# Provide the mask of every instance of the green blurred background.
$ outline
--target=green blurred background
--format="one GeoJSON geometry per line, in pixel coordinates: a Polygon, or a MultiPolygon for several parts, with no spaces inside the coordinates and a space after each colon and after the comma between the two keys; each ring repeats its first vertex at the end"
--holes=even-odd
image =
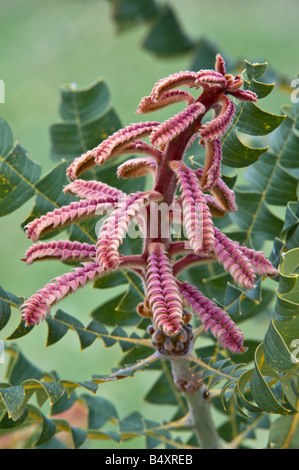
{"type": "MultiPolygon", "coordinates": [[[[41,164],[44,175],[55,163],[49,158],[50,146],[49,126],[59,120],[59,87],[65,83],[76,83],[79,88],[86,87],[100,77],[107,83],[111,93],[111,101],[124,126],[136,120],[135,112],[141,97],[148,94],[158,79],[180,70],[188,69],[192,59],[191,54],[184,54],[169,58],[158,58],[141,47],[150,25],[144,23],[118,34],[111,16],[111,6],[106,0],[0,0],[1,61],[0,78],[5,82],[5,104],[0,104],[0,114],[7,120],[13,131],[15,139],[32,154],[32,158],[41,164]]],[[[275,70],[293,79],[298,69],[298,31],[299,9],[298,0],[253,0],[249,2],[233,0],[211,0],[207,2],[199,0],[168,0],[168,4],[174,9],[184,31],[195,41],[204,37],[218,44],[225,53],[235,58],[266,61],[275,70]]],[[[119,346],[105,350],[99,341],[81,353],[76,335],[70,333],[58,344],[45,349],[47,326],[42,325],[17,342],[29,358],[44,370],[57,369],[61,378],[76,380],[89,380],[92,374],[107,374],[119,356],[119,346]]],[[[65,272],[67,268],[58,262],[42,263],[27,267],[20,259],[30,244],[19,227],[30,211],[33,199],[13,214],[1,219],[1,262],[0,285],[17,295],[28,297],[52,278],[65,272]]],[[[137,409],[142,409],[146,417],[159,420],[171,416],[171,407],[154,407],[143,402],[142,398],[156,377],[154,372],[137,374],[134,379],[101,385],[99,393],[115,402],[121,417],[137,409]]],[[[60,307],[87,324],[88,312],[112,295],[112,289],[101,291],[87,287],[61,303],[60,307]]],[[[276,89],[262,107],[278,114],[280,105],[291,102],[289,96],[276,89]]],[[[19,313],[14,311],[14,318],[1,333],[1,338],[5,338],[19,322],[19,313]]],[[[145,445],[141,439],[122,445],[133,448],[145,445]]],[[[110,448],[109,444],[94,443],[95,447],[110,448]]],[[[4,372],[4,365],[0,364],[0,381],[4,372]]],[[[258,336],[263,337],[263,325],[258,336]]],[[[123,290],[117,287],[113,292],[123,290]]]]}

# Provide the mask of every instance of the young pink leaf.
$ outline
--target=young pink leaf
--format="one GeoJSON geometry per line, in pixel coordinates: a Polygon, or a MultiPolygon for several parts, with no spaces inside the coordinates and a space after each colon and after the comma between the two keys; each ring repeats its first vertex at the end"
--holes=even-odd
{"type": "Polygon", "coordinates": [[[226,75],[226,71],[225,62],[221,55],[219,54],[216,55],[215,69],[216,71],[224,76],[226,75]]]}
{"type": "Polygon", "coordinates": [[[124,148],[125,146],[138,138],[148,136],[159,123],[157,122],[144,122],[140,123],[132,124],[124,128],[117,131],[92,150],[90,150],[76,159],[74,161],[69,167],[67,171],[68,177],[72,180],[76,179],[87,169],[95,165],[102,165],[109,159],[118,156],[124,148]]]}
{"type": "Polygon", "coordinates": [[[206,141],[206,150],[205,161],[201,181],[202,190],[207,191],[214,187],[217,182],[221,176],[221,165],[222,155],[221,140],[216,139],[212,141],[206,141]]]}
{"type": "Polygon", "coordinates": [[[214,186],[210,190],[213,195],[218,201],[225,211],[230,212],[234,212],[238,209],[236,204],[234,191],[228,188],[228,187],[223,181],[220,177],[214,186]]]}
{"type": "Polygon", "coordinates": [[[155,148],[160,146],[175,138],[193,124],[196,119],[201,115],[205,114],[205,107],[201,103],[197,102],[190,105],[184,110],[171,118],[167,120],[155,128],[151,134],[150,139],[152,144],[155,148]]]}
{"type": "Polygon", "coordinates": [[[234,242],[236,246],[247,258],[251,264],[256,274],[262,276],[267,276],[274,277],[278,275],[278,271],[265,256],[264,251],[256,251],[245,246],[241,245],[237,242],[234,242]]]}
{"type": "Polygon", "coordinates": [[[151,202],[156,202],[162,199],[161,193],[152,190],[147,192],[139,192],[130,195],[125,199],[120,201],[119,203],[102,226],[99,232],[98,241],[96,245],[97,257],[99,264],[103,270],[111,270],[118,266],[120,257],[118,249],[126,234],[130,223],[133,218],[137,216],[143,206],[151,202]]]}
{"type": "Polygon", "coordinates": [[[207,84],[208,85],[215,85],[225,89],[227,85],[227,81],[225,77],[220,73],[217,72],[213,70],[204,70],[198,72],[197,78],[195,82],[195,86],[199,86],[203,87],[207,84]]]}
{"type": "Polygon", "coordinates": [[[218,98],[219,102],[221,106],[220,112],[217,113],[215,118],[214,118],[209,122],[203,125],[200,130],[200,134],[204,141],[208,140],[212,140],[219,139],[225,131],[232,120],[235,112],[235,107],[232,101],[223,94],[220,94],[218,98]]]}
{"type": "Polygon", "coordinates": [[[207,205],[198,179],[194,171],[186,166],[183,162],[174,161],[169,163],[171,167],[176,173],[181,190],[181,198],[183,210],[184,221],[184,225],[189,242],[195,253],[203,252],[207,253],[214,250],[214,233],[213,224],[210,211],[207,205]]]}
{"type": "Polygon", "coordinates": [[[228,314],[209,299],[207,298],[192,285],[186,282],[182,283],[178,282],[179,287],[183,298],[195,313],[199,316],[206,331],[210,330],[214,337],[217,338],[222,347],[228,349],[234,353],[240,353],[244,351],[243,344],[244,338],[242,332],[236,326],[228,314]]]}
{"type": "MultiPolygon", "coordinates": [[[[215,209],[219,209],[226,212],[233,212],[237,211],[237,204],[236,206],[234,191],[229,189],[227,185],[223,181],[221,178],[218,178],[214,186],[210,188],[210,192],[214,195],[212,200],[209,196],[207,199],[209,205],[215,205],[215,209]]],[[[202,181],[203,171],[202,169],[198,169],[194,172],[198,178],[200,182],[202,181]]],[[[206,197],[209,195],[205,195],[206,197]]]]}
{"type": "Polygon", "coordinates": [[[132,124],[118,131],[111,136],[103,142],[95,149],[93,151],[95,159],[97,165],[101,165],[105,163],[108,159],[117,156],[125,146],[133,141],[137,141],[137,138],[145,137],[151,133],[160,123],[156,122],[142,122],[140,123],[132,124]]]}
{"type": "Polygon", "coordinates": [[[142,99],[136,112],[136,114],[144,114],[158,110],[172,104],[181,102],[185,102],[189,105],[194,102],[194,98],[189,92],[182,90],[173,90],[166,92],[161,95],[158,101],[154,101],[151,96],[147,96],[142,99]]]}
{"type": "Polygon", "coordinates": [[[223,217],[227,212],[223,207],[218,201],[216,198],[208,194],[206,194],[204,195],[206,203],[208,206],[213,217],[223,217]]]}
{"type": "Polygon", "coordinates": [[[121,197],[125,195],[122,191],[106,184],[98,181],[92,180],[76,180],[64,187],[63,192],[66,193],[70,193],[82,199],[96,199],[104,196],[121,197]]]}
{"type": "Polygon", "coordinates": [[[223,234],[214,226],[215,236],[215,251],[219,261],[223,266],[226,271],[229,271],[235,282],[240,284],[246,288],[251,289],[254,287],[254,282],[256,277],[252,266],[248,259],[242,252],[239,248],[237,248],[235,243],[223,234]]]}
{"type": "Polygon", "coordinates": [[[239,89],[235,91],[228,91],[228,93],[236,98],[241,101],[248,102],[257,102],[258,100],[258,98],[256,94],[255,93],[248,90],[241,90],[239,89]]]}
{"type": "Polygon", "coordinates": [[[128,144],[120,151],[119,155],[126,154],[133,154],[131,153],[143,154],[155,159],[158,162],[160,162],[162,158],[162,153],[159,149],[155,149],[147,143],[142,141],[143,140],[137,140],[128,144]]]}
{"type": "Polygon", "coordinates": [[[46,243],[42,242],[33,245],[27,250],[24,261],[29,265],[36,261],[43,259],[58,259],[62,261],[69,260],[80,261],[89,260],[96,257],[96,252],[95,245],[90,245],[86,243],[81,243],[76,241],[72,242],[68,240],[63,240],[59,241],[51,241],[46,243]]]}
{"type": "Polygon", "coordinates": [[[102,197],[98,197],[97,199],[83,200],[77,202],[73,202],[68,206],[64,206],[46,214],[26,225],[25,229],[28,237],[34,242],[47,233],[54,230],[59,227],[63,227],[81,220],[90,216],[96,215],[96,213],[100,208],[111,209],[118,201],[118,197],[112,196],[106,196],[102,197]]]}
{"type": "Polygon", "coordinates": [[[182,314],[183,315],[181,295],[179,293],[178,287],[172,273],[171,264],[166,252],[162,243],[152,243],[150,246],[150,253],[148,259],[148,264],[146,272],[146,292],[149,305],[153,315],[153,322],[156,329],[161,330],[168,336],[172,336],[177,334],[181,331],[183,324],[182,314]]]}
{"type": "Polygon", "coordinates": [[[50,312],[52,306],[67,296],[68,294],[76,292],[77,289],[84,286],[87,282],[95,281],[94,280],[103,274],[98,264],[93,262],[83,263],[83,267],[74,268],[74,271],[55,278],[52,281],[26,301],[23,304],[20,308],[22,317],[24,319],[26,326],[38,324],[40,320],[43,320],[50,312]]]}
{"type": "Polygon", "coordinates": [[[158,101],[161,95],[168,91],[181,86],[188,87],[193,87],[198,74],[197,72],[185,71],[183,72],[179,72],[171,75],[158,81],[154,86],[150,95],[153,101],[158,101]]]}
{"type": "Polygon", "coordinates": [[[141,177],[150,174],[155,175],[158,167],[156,160],[152,158],[148,157],[141,158],[131,159],[125,162],[119,166],[117,170],[117,175],[119,179],[121,177],[126,178],[132,178],[141,177]]]}

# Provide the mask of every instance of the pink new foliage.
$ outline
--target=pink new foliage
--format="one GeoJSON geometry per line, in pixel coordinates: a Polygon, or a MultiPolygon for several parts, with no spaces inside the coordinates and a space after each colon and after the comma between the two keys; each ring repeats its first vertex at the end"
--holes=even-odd
{"type": "Polygon", "coordinates": [[[253,289],[257,276],[276,276],[277,272],[261,251],[256,252],[230,239],[214,226],[212,217],[221,217],[230,212],[237,210],[233,191],[228,188],[222,179],[221,166],[222,153],[221,138],[234,118],[235,106],[228,95],[243,101],[257,101],[256,95],[250,91],[240,89],[243,83],[241,76],[226,75],[224,59],[217,54],[215,70],[201,70],[197,72],[179,72],[156,82],[150,95],[142,98],[136,114],[143,114],[158,110],[174,103],[181,103],[187,105],[182,111],[164,122],[147,122],[132,124],[116,132],[93,149],[75,159],[68,169],[67,174],[71,181],[63,190],[79,197],[79,201],[52,211],[29,223],[26,228],[28,237],[35,242],[44,234],[66,225],[97,214],[99,210],[110,208],[111,212],[100,229],[97,244],[62,241],[41,242],[33,245],[26,253],[25,261],[29,264],[37,260],[52,258],[63,260],[75,260],[84,264],[69,273],[54,279],[21,305],[21,313],[26,326],[37,324],[49,314],[52,306],[57,302],[86,284],[116,269],[126,269],[134,272],[142,278],[145,296],[144,305],[137,308],[152,318],[154,329],[170,339],[186,332],[186,305],[200,318],[206,331],[210,331],[223,347],[235,353],[243,352],[243,335],[226,312],[205,296],[193,285],[179,281],[177,277],[179,273],[197,264],[218,262],[230,273],[234,281],[245,289],[253,289]],[[144,155],[121,164],[117,172],[119,178],[134,178],[148,174],[153,176],[153,189],[143,192],[139,191],[129,195],[102,182],[81,180],[77,178],[92,166],[101,165],[116,156],[135,153],[144,155]],[[121,254],[120,248],[131,222],[136,216],[144,237],[142,253],[128,256],[121,254]],[[207,153],[203,168],[195,170],[186,165],[183,160],[186,150],[197,139],[207,153]],[[181,210],[182,216],[178,216],[185,230],[188,241],[173,241],[170,235],[165,235],[165,223],[170,225],[177,215],[174,204],[181,210]],[[149,229],[157,203],[167,204],[172,215],[168,221],[155,218],[155,236],[149,229]],[[193,88],[200,95],[196,97],[178,87],[193,88]],[[209,110],[214,115],[209,122],[201,122],[209,110]],[[148,137],[149,143],[142,141],[148,137]]]}

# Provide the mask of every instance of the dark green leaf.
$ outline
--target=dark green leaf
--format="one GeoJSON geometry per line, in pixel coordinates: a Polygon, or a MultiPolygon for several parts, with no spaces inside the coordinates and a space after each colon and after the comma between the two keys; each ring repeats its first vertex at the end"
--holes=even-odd
{"type": "Polygon", "coordinates": [[[271,449],[299,449],[299,429],[298,424],[297,413],[292,415],[279,417],[272,425],[270,429],[269,442],[271,449]]]}
{"type": "Polygon", "coordinates": [[[254,148],[244,144],[239,137],[235,128],[232,128],[226,136],[223,141],[222,147],[223,155],[223,163],[228,166],[236,168],[240,168],[248,166],[252,164],[257,161],[261,154],[267,151],[268,147],[258,148],[254,148]]]}
{"type": "Polygon", "coordinates": [[[145,2],[140,2],[140,0],[111,0],[114,6],[113,17],[116,22],[117,22],[119,29],[124,29],[122,28],[128,27],[140,22],[150,20],[158,13],[159,9],[154,0],[148,0],[145,2]]]}
{"type": "Polygon", "coordinates": [[[143,43],[144,48],[159,55],[168,55],[179,54],[191,50],[194,46],[193,42],[182,30],[173,10],[167,5],[160,11],[155,22],[143,43]]]}
{"type": "Polygon", "coordinates": [[[11,306],[12,306],[18,309],[19,308],[21,304],[20,299],[11,293],[6,291],[0,286],[0,331],[5,327],[9,320],[11,315],[11,306]]]}
{"type": "Polygon", "coordinates": [[[40,176],[40,165],[30,159],[26,151],[17,143],[9,152],[6,156],[0,156],[0,179],[1,183],[0,188],[0,217],[11,213],[20,207],[35,194],[35,189],[34,184],[40,176]]]}
{"type": "MultiPolygon", "coordinates": [[[[250,388],[253,397],[258,406],[263,410],[269,413],[286,414],[290,411],[281,404],[278,401],[271,390],[262,372],[262,368],[264,359],[264,355],[262,345],[257,348],[255,358],[255,367],[252,375],[250,388]]],[[[272,372],[270,368],[270,372],[272,376],[272,372]]]]}
{"type": "Polygon", "coordinates": [[[81,397],[84,401],[88,409],[88,429],[98,429],[102,427],[107,421],[114,420],[118,420],[118,415],[116,410],[113,404],[108,400],[102,397],[92,397],[89,395],[83,394],[81,397]]]}
{"type": "Polygon", "coordinates": [[[71,159],[76,157],[95,147],[103,140],[120,128],[121,124],[114,110],[110,108],[109,101],[109,93],[107,87],[103,81],[99,80],[86,89],[78,90],[75,85],[66,85],[62,88],[61,95],[61,101],[60,111],[63,122],[51,126],[50,131],[52,144],[51,157],[57,160],[63,158],[71,159]]]}

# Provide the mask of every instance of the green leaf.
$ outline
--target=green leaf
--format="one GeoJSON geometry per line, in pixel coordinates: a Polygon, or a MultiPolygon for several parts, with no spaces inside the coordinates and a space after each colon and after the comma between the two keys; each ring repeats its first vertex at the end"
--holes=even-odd
{"type": "Polygon", "coordinates": [[[19,349],[16,345],[12,345],[6,348],[6,352],[10,355],[10,358],[6,374],[8,381],[14,386],[19,385],[24,381],[28,379],[35,379],[39,380],[43,374],[42,370],[29,361],[19,349]]]}
{"type": "MultiPolygon", "coordinates": [[[[290,410],[286,408],[280,403],[278,401],[271,390],[269,385],[266,380],[262,370],[264,359],[263,346],[261,345],[256,349],[255,360],[255,367],[252,376],[250,386],[252,395],[255,401],[260,408],[265,411],[269,413],[286,414],[290,412],[290,410]]],[[[275,375],[271,368],[268,367],[266,373],[271,375],[271,376],[275,375]]]]}
{"type": "Polygon", "coordinates": [[[270,429],[269,440],[270,448],[275,449],[299,449],[299,438],[298,415],[298,411],[297,413],[289,416],[284,416],[280,417],[272,424],[270,429]]]}
{"type": "MultiPolygon", "coordinates": [[[[55,320],[57,320],[62,324],[73,330],[77,333],[80,343],[81,350],[82,350],[90,346],[96,340],[96,335],[90,332],[86,331],[84,326],[79,320],[63,311],[60,308],[55,314],[55,320]]],[[[53,328],[52,330],[52,336],[53,334],[53,328]]],[[[59,340],[62,337],[60,336],[59,340]]],[[[61,328],[60,333],[61,335],[61,328]]]]}
{"type": "MultiPolygon", "coordinates": [[[[245,167],[257,161],[262,154],[267,151],[268,147],[253,148],[241,141],[238,135],[239,132],[252,136],[262,136],[273,132],[285,119],[285,115],[278,115],[266,112],[259,108],[256,104],[249,102],[237,104],[235,116],[232,126],[228,129],[222,140],[223,159],[223,163],[228,166],[235,167],[245,167]]],[[[249,80],[245,81],[245,89],[257,89],[262,97],[267,95],[271,91],[268,84],[259,83],[257,88],[256,79],[261,77],[266,72],[267,64],[252,64],[245,62],[247,79],[249,80]]]]}
{"type": "Polygon", "coordinates": [[[10,318],[11,314],[11,306],[15,307],[15,308],[19,309],[21,303],[20,299],[11,293],[6,291],[0,286],[0,331],[6,326],[10,318]]]}
{"type": "Polygon", "coordinates": [[[235,190],[236,202],[239,210],[235,213],[230,214],[230,218],[246,233],[245,245],[253,238],[257,237],[261,237],[272,241],[274,236],[279,236],[283,226],[283,221],[272,212],[265,201],[266,197],[266,190],[262,193],[258,192],[239,190],[235,190]]]}
{"type": "Polygon", "coordinates": [[[119,423],[120,432],[126,434],[133,434],[142,435],[144,430],[144,422],[142,418],[142,415],[138,412],[133,412],[127,416],[122,420],[119,423]]]}
{"type": "Polygon", "coordinates": [[[299,246],[299,201],[296,202],[289,202],[287,205],[284,225],[282,231],[281,236],[285,237],[286,241],[286,248],[288,251],[299,246]]]}
{"type": "Polygon", "coordinates": [[[147,393],[144,399],[148,402],[152,404],[167,405],[178,405],[177,399],[172,388],[171,387],[167,376],[163,372],[159,377],[147,393]]]}
{"type": "Polygon", "coordinates": [[[75,84],[68,85],[64,85],[61,90],[61,99],[60,112],[63,122],[52,125],[50,129],[51,140],[52,144],[51,155],[53,159],[58,160],[62,158],[71,159],[77,157],[96,146],[103,140],[120,128],[121,124],[115,112],[110,106],[109,102],[110,100],[108,88],[102,80],[97,81],[85,89],[78,90],[75,84]]]}
{"type": "Polygon", "coordinates": [[[2,118],[0,118],[0,133],[1,137],[0,142],[0,155],[4,158],[9,152],[12,149],[13,145],[13,135],[11,130],[6,121],[2,118]]]}
{"type": "Polygon", "coordinates": [[[0,396],[4,403],[8,412],[8,416],[14,420],[19,419],[23,414],[25,409],[23,406],[25,399],[25,389],[21,386],[13,386],[15,387],[4,388],[6,389],[0,388],[0,396]]]}
{"type": "Polygon", "coordinates": [[[174,12],[167,4],[165,7],[161,9],[156,19],[143,43],[144,48],[159,55],[171,55],[183,53],[191,50],[194,46],[193,41],[184,33],[174,12]]]}
{"type": "Polygon", "coordinates": [[[236,168],[240,168],[248,166],[252,164],[257,161],[261,154],[267,151],[268,147],[258,148],[254,148],[244,144],[239,137],[236,128],[232,128],[229,132],[225,137],[222,144],[223,158],[223,163],[230,167],[236,168]]]}
{"type": "Polygon", "coordinates": [[[0,141],[3,140],[2,149],[3,152],[0,156],[0,216],[7,215],[21,207],[24,203],[34,195],[35,191],[34,183],[39,179],[41,170],[40,165],[30,159],[28,153],[17,143],[13,146],[12,141],[11,132],[5,121],[0,120],[0,141]]]}
{"type": "Polygon", "coordinates": [[[259,136],[266,135],[272,132],[284,121],[285,117],[284,115],[277,115],[263,111],[256,104],[250,103],[245,103],[239,117],[237,125],[239,131],[243,132],[250,135],[259,136]]]}
{"type": "MultiPolygon", "coordinates": [[[[24,226],[33,220],[48,212],[65,205],[69,204],[74,198],[67,195],[62,192],[63,186],[67,184],[66,171],[67,167],[67,163],[64,161],[54,167],[49,173],[44,176],[34,186],[36,196],[34,204],[30,213],[22,225],[24,226]]],[[[51,237],[57,233],[56,231],[51,232],[51,237]]]]}
{"type": "Polygon", "coordinates": [[[280,321],[293,319],[299,315],[299,290],[298,275],[297,271],[299,263],[299,248],[297,248],[284,253],[283,253],[281,265],[279,269],[280,275],[280,280],[274,311],[274,319],[280,321]]]}
{"type": "Polygon", "coordinates": [[[114,326],[114,325],[129,326],[135,325],[139,322],[139,317],[136,311],[137,304],[141,302],[142,298],[138,293],[134,287],[131,284],[127,290],[127,291],[106,302],[95,309],[91,313],[92,318],[97,321],[104,324],[114,326]]]}
{"type": "Polygon", "coordinates": [[[159,11],[159,9],[154,0],[148,0],[145,2],[140,2],[140,0],[112,0],[113,6],[113,18],[117,23],[119,29],[121,30],[128,27],[140,22],[147,21],[153,18],[159,11]]]}
{"type": "Polygon", "coordinates": [[[63,338],[69,329],[69,326],[65,324],[61,321],[57,321],[51,317],[49,316],[44,320],[46,320],[48,328],[47,341],[45,346],[47,347],[52,345],[59,341],[59,340],[63,338]]]}
{"type": "Polygon", "coordinates": [[[49,419],[37,408],[31,405],[28,405],[28,409],[30,414],[34,416],[36,420],[40,422],[40,427],[34,441],[34,446],[39,446],[50,440],[55,434],[56,432],[56,426],[54,421],[49,419]]]}
{"type": "Polygon", "coordinates": [[[270,152],[268,152],[260,157],[260,160],[250,167],[245,173],[245,177],[252,187],[253,188],[263,195],[264,201],[269,204],[285,206],[290,200],[297,200],[297,193],[298,179],[280,165],[278,161],[279,156],[275,155],[270,152]]]}
{"type": "Polygon", "coordinates": [[[280,372],[289,372],[298,367],[299,362],[298,358],[294,357],[292,353],[292,349],[296,350],[295,348],[299,346],[299,317],[285,322],[279,322],[271,321],[264,339],[264,352],[266,361],[276,370],[280,372]]]}
{"type": "Polygon", "coordinates": [[[98,429],[102,427],[107,422],[111,420],[117,420],[118,416],[117,412],[113,404],[108,400],[102,397],[92,397],[89,395],[83,394],[80,398],[86,405],[88,409],[88,429],[98,429]]]}
{"type": "Polygon", "coordinates": [[[122,271],[117,271],[113,272],[110,272],[106,274],[108,275],[102,276],[98,279],[97,279],[93,285],[94,288],[102,289],[111,288],[120,285],[127,284],[128,280],[125,276],[122,271]]]}

